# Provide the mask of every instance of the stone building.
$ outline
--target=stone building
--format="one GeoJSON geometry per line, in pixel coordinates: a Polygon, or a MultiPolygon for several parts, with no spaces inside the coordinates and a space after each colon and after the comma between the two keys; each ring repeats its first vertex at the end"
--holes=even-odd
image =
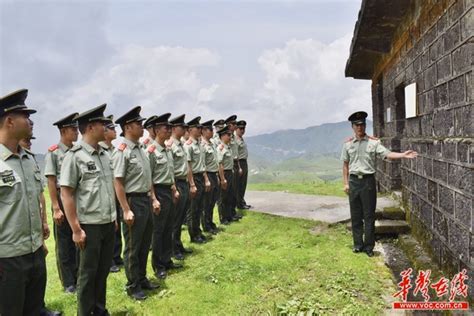
{"type": "Polygon", "coordinates": [[[363,0],[356,25],[345,73],[347,77],[372,80],[372,97],[374,133],[389,148],[396,151],[411,149],[418,151],[419,157],[413,160],[393,161],[378,161],[377,166],[377,184],[380,191],[402,191],[402,199],[413,234],[422,241],[444,270],[452,274],[466,267],[470,274],[470,291],[474,294],[474,214],[473,210],[474,184],[474,92],[473,88],[474,20],[474,0],[363,0]]]}

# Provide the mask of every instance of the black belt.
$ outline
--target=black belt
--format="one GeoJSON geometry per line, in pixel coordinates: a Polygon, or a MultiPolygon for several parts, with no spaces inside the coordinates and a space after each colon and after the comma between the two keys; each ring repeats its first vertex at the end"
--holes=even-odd
{"type": "Polygon", "coordinates": [[[246,158],[241,158],[243,159],[239,159],[239,161],[246,161],[248,159],[246,158]]]}
{"type": "Polygon", "coordinates": [[[203,177],[204,173],[203,172],[199,172],[197,173],[193,173],[193,176],[202,177],[203,177]]]}
{"type": "Polygon", "coordinates": [[[161,188],[170,189],[172,185],[173,184],[154,184],[154,187],[161,188]]]}
{"type": "Polygon", "coordinates": [[[126,196],[129,197],[147,197],[149,196],[149,192],[129,192],[131,193],[126,193],[126,196]]]}
{"type": "Polygon", "coordinates": [[[350,177],[354,178],[361,179],[367,178],[374,177],[374,174],[358,174],[360,175],[354,174],[350,174],[350,177]]]}
{"type": "Polygon", "coordinates": [[[178,178],[174,181],[178,182],[182,182],[187,183],[187,179],[185,178],[183,178],[181,179],[178,178]]]}

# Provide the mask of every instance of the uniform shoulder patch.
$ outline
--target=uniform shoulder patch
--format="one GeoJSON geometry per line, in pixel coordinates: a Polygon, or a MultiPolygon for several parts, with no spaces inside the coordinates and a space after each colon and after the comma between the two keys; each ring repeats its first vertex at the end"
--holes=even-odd
{"type": "Polygon", "coordinates": [[[372,140],[378,141],[380,139],[378,138],[377,137],[368,135],[368,138],[372,140]]]}
{"type": "Polygon", "coordinates": [[[345,139],[344,142],[346,143],[351,141],[355,138],[351,137],[349,137],[345,139]]]}
{"type": "Polygon", "coordinates": [[[188,139],[185,144],[187,145],[191,145],[192,144],[192,140],[190,139],[188,139]]]}
{"type": "Polygon", "coordinates": [[[147,150],[149,153],[153,153],[155,151],[156,147],[155,145],[150,145],[147,150]]]}
{"type": "Polygon", "coordinates": [[[58,144],[53,144],[55,145],[50,146],[48,149],[49,152],[53,152],[59,148],[58,144]]]}
{"type": "Polygon", "coordinates": [[[70,151],[75,152],[82,148],[83,147],[79,144],[75,145],[70,149],[70,151]]]}
{"type": "Polygon", "coordinates": [[[222,144],[219,145],[219,150],[223,151],[222,150],[224,149],[224,145],[222,144]]]}
{"type": "Polygon", "coordinates": [[[147,145],[150,141],[150,138],[146,138],[143,142],[143,144],[147,145]]]}
{"type": "Polygon", "coordinates": [[[118,147],[117,149],[120,151],[124,151],[127,146],[127,144],[123,143],[121,143],[118,147]]]}

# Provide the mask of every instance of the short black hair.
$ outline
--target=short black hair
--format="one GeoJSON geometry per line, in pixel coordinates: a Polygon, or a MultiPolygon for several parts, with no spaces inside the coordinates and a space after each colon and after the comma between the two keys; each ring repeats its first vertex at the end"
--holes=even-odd
{"type": "Polygon", "coordinates": [[[81,122],[83,123],[79,123],[78,127],[81,134],[85,134],[86,131],[88,126],[91,123],[87,122],[81,122]]]}

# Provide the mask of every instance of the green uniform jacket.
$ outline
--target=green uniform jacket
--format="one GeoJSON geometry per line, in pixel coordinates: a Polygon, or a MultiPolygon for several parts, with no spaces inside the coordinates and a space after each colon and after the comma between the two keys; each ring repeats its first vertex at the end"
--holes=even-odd
{"type": "Polygon", "coordinates": [[[238,159],[238,145],[236,141],[236,136],[233,134],[232,134],[230,142],[228,146],[229,146],[231,153],[233,159],[238,159]]]}
{"type": "Polygon", "coordinates": [[[0,258],[7,258],[25,255],[34,252],[41,247],[43,243],[42,228],[42,222],[40,212],[40,194],[43,190],[41,179],[41,173],[32,153],[26,149],[20,148],[18,155],[14,154],[6,147],[0,143],[0,258]]]}
{"type": "Polygon", "coordinates": [[[248,159],[248,152],[247,145],[243,138],[236,136],[236,141],[238,148],[238,159],[248,159]]]}
{"type": "Polygon", "coordinates": [[[341,160],[349,163],[349,174],[358,175],[374,174],[376,172],[375,165],[376,157],[383,159],[391,152],[381,144],[380,140],[371,139],[367,135],[360,140],[354,137],[353,139],[344,143],[341,155],[341,160]]]}
{"type": "Polygon", "coordinates": [[[174,170],[173,157],[170,149],[162,146],[155,141],[148,147],[148,152],[152,175],[152,180],[154,184],[161,184],[170,185],[174,184],[174,170]]]}
{"type": "Polygon", "coordinates": [[[45,165],[44,174],[47,178],[47,176],[55,176],[57,180],[57,185],[59,185],[60,177],[60,172],[63,160],[66,154],[70,148],[61,142],[56,145],[51,146],[48,151],[45,157],[45,165]]]}
{"type": "Polygon", "coordinates": [[[228,145],[222,143],[218,146],[217,153],[217,161],[218,163],[223,165],[224,170],[233,170],[233,159],[231,151],[228,145]]]}
{"type": "Polygon", "coordinates": [[[187,159],[186,154],[182,145],[181,141],[171,137],[167,142],[167,147],[171,147],[172,158],[173,156],[174,173],[175,179],[186,179],[188,170],[187,159]]]}
{"type": "Polygon", "coordinates": [[[198,141],[197,140],[189,139],[183,146],[187,156],[187,161],[191,163],[192,173],[194,173],[192,174],[205,172],[205,166],[204,155],[201,149],[201,147],[198,141]]]}
{"type": "Polygon", "coordinates": [[[216,147],[209,141],[204,140],[206,139],[202,139],[201,144],[202,150],[204,154],[205,158],[205,164],[207,173],[208,172],[218,172],[217,154],[216,147]]]}
{"type": "Polygon", "coordinates": [[[112,155],[112,164],[114,176],[116,178],[123,178],[124,187],[126,193],[145,193],[150,191],[152,182],[150,164],[149,160],[140,143],[134,143],[128,139],[124,138],[122,143],[115,149],[112,155]]]}
{"type": "Polygon", "coordinates": [[[78,219],[81,224],[104,224],[116,221],[115,194],[113,183],[113,173],[109,156],[99,145],[97,150],[82,140],[68,151],[62,164],[60,185],[73,188],[75,192],[74,194],[78,219]]]}

